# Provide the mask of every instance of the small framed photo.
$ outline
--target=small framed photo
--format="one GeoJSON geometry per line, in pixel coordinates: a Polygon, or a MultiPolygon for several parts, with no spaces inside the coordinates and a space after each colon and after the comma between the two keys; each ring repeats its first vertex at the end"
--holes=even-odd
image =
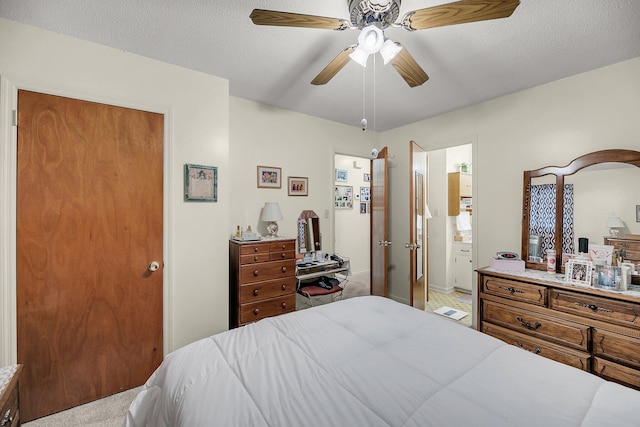
{"type": "Polygon", "coordinates": [[[369,202],[370,200],[370,188],[368,187],[360,187],[360,201],[363,202],[369,202]]]}
{"type": "Polygon", "coordinates": [[[371,175],[368,173],[364,173],[363,181],[364,180],[366,182],[370,182],[371,180],[371,175]]]}
{"type": "Polygon", "coordinates": [[[281,168],[277,167],[263,166],[257,166],[257,184],[258,188],[281,188],[281,178],[282,172],[281,168]]]}
{"type": "Polygon", "coordinates": [[[636,222],[640,222],[640,205],[636,205],[636,222]]]}
{"type": "Polygon", "coordinates": [[[360,212],[361,214],[365,214],[369,213],[369,203],[367,202],[361,202],[360,205],[360,212]]]}
{"type": "Polygon", "coordinates": [[[620,290],[621,278],[621,268],[616,266],[606,265],[596,265],[596,278],[595,282],[596,286],[602,288],[612,290],[620,290]]]}
{"type": "Polygon", "coordinates": [[[217,202],[217,167],[189,164],[185,164],[184,169],[185,173],[184,184],[184,201],[211,202],[217,202]]]}
{"type": "Polygon", "coordinates": [[[334,191],[334,207],[337,209],[353,209],[353,186],[344,186],[336,185],[334,191]]]}
{"type": "Polygon", "coordinates": [[[580,284],[587,285],[591,285],[593,263],[591,261],[579,259],[568,259],[565,268],[565,274],[567,282],[580,284]]]}
{"type": "Polygon", "coordinates": [[[308,177],[288,177],[288,196],[308,196],[308,177]]]}
{"type": "Polygon", "coordinates": [[[336,169],[335,172],[335,181],[338,182],[347,182],[348,180],[348,171],[343,169],[336,169]]]}

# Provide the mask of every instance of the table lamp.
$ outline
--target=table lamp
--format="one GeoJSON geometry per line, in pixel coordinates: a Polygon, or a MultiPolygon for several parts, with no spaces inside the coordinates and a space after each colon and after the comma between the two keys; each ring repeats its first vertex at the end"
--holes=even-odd
{"type": "Polygon", "coordinates": [[[618,217],[608,217],[606,225],[609,229],[609,233],[611,237],[618,237],[619,235],[619,228],[624,228],[625,226],[621,219],[618,217]]]}
{"type": "Polygon", "coordinates": [[[261,215],[260,220],[268,223],[267,226],[268,237],[273,238],[277,237],[278,227],[276,221],[282,220],[283,218],[281,211],[277,202],[266,202],[261,215]]]}

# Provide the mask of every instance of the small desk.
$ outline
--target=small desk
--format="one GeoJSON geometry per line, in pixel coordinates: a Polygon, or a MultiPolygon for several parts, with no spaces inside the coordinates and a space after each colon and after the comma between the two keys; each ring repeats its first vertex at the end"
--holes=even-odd
{"type": "Polygon", "coordinates": [[[14,365],[0,368],[0,426],[13,427],[20,426],[19,404],[18,395],[18,382],[19,376],[22,370],[22,365],[14,365]]]}

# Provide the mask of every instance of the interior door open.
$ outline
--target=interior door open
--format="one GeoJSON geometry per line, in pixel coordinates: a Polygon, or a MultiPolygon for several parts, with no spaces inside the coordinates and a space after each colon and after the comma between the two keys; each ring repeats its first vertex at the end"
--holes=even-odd
{"type": "Polygon", "coordinates": [[[19,391],[21,419],[27,421],[141,385],[162,362],[163,228],[163,115],[159,114],[26,91],[18,91],[17,226],[17,361],[24,365],[19,391]]]}
{"type": "Polygon", "coordinates": [[[414,307],[424,310],[428,299],[427,262],[427,234],[426,181],[427,177],[426,164],[426,153],[416,142],[410,141],[410,164],[412,165],[410,173],[410,190],[409,223],[410,241],[404,245],[409,250],[410,264],[410,279],[411,285],[410,304],[414,307]]]}
{"type": "Polygon", "coordinates": [[[388,293],[388,247],[392,244],[388,239],[388,151],[386,147],[379,151],[377,158],[371,160],[371,204],[370,208],[371,212],[371,239],[370,243],[371,261],[370,269],[371,279],[371,294],[381,296],[387,297],[388,293]]]}

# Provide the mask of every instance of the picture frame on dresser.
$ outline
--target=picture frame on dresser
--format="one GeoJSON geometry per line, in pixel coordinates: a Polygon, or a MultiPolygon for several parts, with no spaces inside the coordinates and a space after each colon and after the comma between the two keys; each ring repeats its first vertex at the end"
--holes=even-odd
{"type": "Polygon", "coordinates": [[[568,259],[565,268],[565,273],[566,281],[570,283],[580,284],[585,285],[591,285],[593,264],[590,260],[574,259],[568,259]]]}

